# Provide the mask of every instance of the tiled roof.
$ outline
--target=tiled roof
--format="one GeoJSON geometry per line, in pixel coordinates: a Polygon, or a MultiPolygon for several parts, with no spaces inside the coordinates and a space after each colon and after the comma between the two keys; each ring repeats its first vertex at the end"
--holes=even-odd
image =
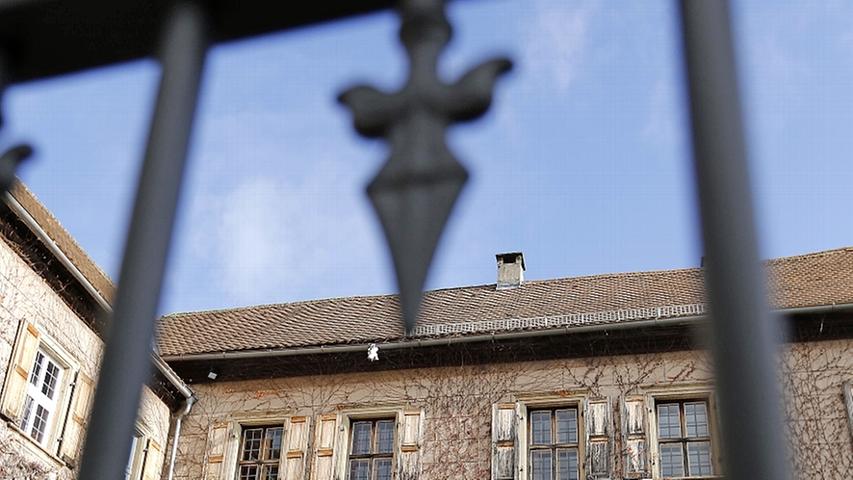
{"type": "MultiPolygon", "coordinates": [[[[693,315],[704,312],[702,271],[694,269],[612,274],[527,282],[515,289],[495,290],[495,284],[437,290],[426,293],[415,337],[425,337],[491,332],[650,318],[693,315]]],[[[331,299],[210,311],[181,313],[165,316],[158,324],[160,353],[167,357],[187,354],[300,347],[399,340],[404,338],[395,295],[382,295],[331,299]]],[[[853,303],[853,247],[768,261],[772,304],[777,308],[788,308],[853,303]]]]}
{"type": "Polygon", "coordinates": [[[10,192],[12,196],[35,221],[53,242],[107,302],[111,301],[114,290],[113,283],[106,273],[102,271],[54,216],[21,181],[17,181],[10,192]]]}
{"type": "MultiPolygon", "coordinates": [[[[21,181],[16,181],[9,193],[14,200],[19,204],[71,263],[94,288],[107,304],[111,304],[115,290],[114,285],[109,277],[82,248],[56,218],[21,181]]],[[[152,360],[155,366],[175,388],[189,390],[169,365],[162,361],[157,352],[152,352],[152,360]]],[[[158,393],[161,389],[154,383],[149,383],[158,393]]],[[[12,209],[16,216],[20,217],[25,216],[12,209]]],[[[8,199],[4,199],[7,203],[11,203],[8,199]]]]}

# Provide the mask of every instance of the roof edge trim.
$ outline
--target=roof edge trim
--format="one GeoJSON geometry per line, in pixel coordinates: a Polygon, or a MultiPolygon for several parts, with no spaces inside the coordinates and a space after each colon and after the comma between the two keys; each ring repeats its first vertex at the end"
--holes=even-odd
{"type": "MultiPolygon", "coordinates": [[[[373,342],[357,344],[293,348],[233,351],[161,356],[165,362],[200,361],[294,356],[331,353],[340,353],[364,351],[365,355],[369,346],[374,343],[382,350],[388,350],[449,345],[485,341],[547,336],[574,333],[683,325],[707,319],[708,315],[704,313],[694,315],[669,317],[651,318],[621,322],[607,322],[582,325],[567,325],[557,328],[552,328],[443,338],[413,339],[381,343],[373,342]]],[[[830,313],[853,310],[853,303],[833,305],[823,305],[782,309],[774,309],[773,313],[786,315],[830,313]]]]}
{"type": "Polygon", "coordinates": [[[104,311],[111,311],[111,307],[101,294],[59,247],[29,212],[11,193],[7,192],[5,196],[5,202],[15,213],[51,252],[92,297],[104,311]]]}
{"type": "MultiPolygon", "coordinates": [[[[4,199],[6,203],[13,211],[60,262],[92,297],[105,312],[112,313],[112,306],[59,247],[29,212],[10,192],[6,192],[4,199]]],[[[152,362],[164,376],[184,397],[189,398],[193,396],[193,392],[187,385],[156,352],[151,352],[152,362]]]]}

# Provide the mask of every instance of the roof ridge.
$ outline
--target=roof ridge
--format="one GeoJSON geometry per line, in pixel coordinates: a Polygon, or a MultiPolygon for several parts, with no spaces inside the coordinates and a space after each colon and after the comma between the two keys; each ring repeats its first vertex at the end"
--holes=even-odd
{"type": "MultiPolygon", "coordinates": [[[[270,309],[285,306],[295,306],[340,301],[354,301],[366,299],[396,299],[398,295],[394,292],[384,294],[358,295],[301,300],[290,302],[280,302],[202,310],[194,310],[170,313],[162,316],[163,320],[185,317],[183,316],[223,313],[270,309]]],[[[537,285],[550,284],[568,281],[608,279],[622,277],[654,277],[682,273],[692,273],[701,271],[702,267],[683,267],[679,268],[604,273],[575,276],[526,280],[524,285],[537,285]]],[[[772,265],[816,257],[832,255],[845,252],[853,252],[853,246],[846,246],[833,249],[775,258],[766,259],[762,262],[768,265],[772,265]]],[[[424,296],[437,293],[459,290],[471,290],[494,286],[494,283],[446,287],[429,290],[424,292],[424,296]]]]}
{"type": "Polygon", "coordinates": [[[574,280],[602,279],[606,278],[625,277],[654,276],[685,272],[692,272],[701,270],[701,267],[685,267],[681,268],[664,269],[652,270],[646,270],[626,272],[615,272],[575,276],[571,277],[560,277],[549,279],[526,280],[524,284],[535,283],[546,283],[559,281],[574,280]]]}
{"type": "Polygon", "coordinates": [[[364,299],[371,298],[396,297],[396,294],[379,294],[375,295],[358,295],[343,297],[333,297],[283,302],[259,304],[199,310],[193,310],[169,313],[161,316],[161,319],[179,318],[184,316],[236,312],[252,310],[258,310],[286,306],[292,306],[322,302],[335,301],[364,299]]]}
{"type": "Polygon", "coordinates": [[[765,260],[766,263],[771,264],[784,263],[801,259],[828,256],[846,252],[853,252],[853,246],[845,246],[832,249],[813,252],[809,252],[801,254],[779,257],[777,257],[765,260]]]}
{"type": "MultiPolygon", "coordinates": [[[[399,295],[395,293],[388,293],[384,294],[357,295],[300,300],[289,302],[279,302],[220,308],[174,312],[163,315],[162,319],[176,318],[191,315],[237,312],[257,309],[259,310],[284,306],[294,306],[324,302],[357,300],[366,299],[377,299],[381,298],[396,299],[399,295]]],[[[490,284],[468,285],[463,286],[447,287],[429,290],[424,292],[424,295],[443,291],[472,289],[495,286],[495,283],[490,284]]]]}

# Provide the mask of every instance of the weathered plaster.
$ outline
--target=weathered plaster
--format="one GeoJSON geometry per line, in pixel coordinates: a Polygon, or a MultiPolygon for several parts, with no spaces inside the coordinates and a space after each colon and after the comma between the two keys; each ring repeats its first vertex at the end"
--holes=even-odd
{"type": "MultiPolygon", "coordinates": [[[[614,467],[613,478],[620,478],[623,466],[619,398],[686,386],[710,386],[713,377],[707,356],[699,351],[652,354],[541,361],[352,374],[271,379],[194,385],[199,402],[185,421],[184,432],[180,441],[176,477],[183,479],[202,478],[208,429],[212,421],[225,421],[253,413],[259,415],[318,415],[361,406],[403,404],[425,408],[425,425],[421,479],[467,478],[488,479],[490,470],[492,405],[532,395],[566,396],[579,394],[612,400],[611,431],[615,432],[611,463],[614,467]]],[[[849,340],[795,344],[789,347],[782,361],[789,427],[796,433],[791,440],[798,477],[806,479],[846,478],[853,469],[853,449],[841,392],[841,382],[853,378],[853,349],[849,340]]]]}
{"type": "MultiPolygon", "coordinates": [[[[104,344],[95,334],[63,301],[60,296],[19,257],[6,243],[0,241],[0,374],[4,379],[8,369],[19,322],[26,321],[34,324],[41,334],[66,352],[73,362],[79,365],[81,372],[96,380],[104,344]]],[[[22,435],[4,420],[0,420],[0,478],[25,478],[26,472],[38,474],[32,478],[46,478],[69,479],[74,477],[74,471],[57,458],[49,454],[22,435]]],[[[146,386],[142,395],[139,421],[145,431],[164,446],[167,441],[170,413],[168,407],[146,386]]]]}

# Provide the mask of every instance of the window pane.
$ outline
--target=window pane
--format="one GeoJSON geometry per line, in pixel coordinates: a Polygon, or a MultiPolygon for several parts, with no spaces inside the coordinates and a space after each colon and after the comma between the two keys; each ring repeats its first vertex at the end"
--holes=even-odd
{"type": "Polygon", "coordinates": [[[658,430],[660,438],[681,438],[681,428],[679,414],[679,404],[664,404],[657,407],[658,413],[658,430]]]}
{"type": "Polygon", "coordinates": [[[374,459],[375,480],[391,480],[392,476],[391,459],[389,458],[374,459]]]}
{"type": "Polygon", "coordinates": [[[280,458],[283,427],[275,427],[266,429],[264,440],[263,457],[264,460],[276,460],[280,458]]]}
{"type": "Polygon", "coordinates": [[[557,443],[577,443],[578,426],[577,425],[577,409],[562,409],[555,412],[557,428],[557,443]]]}
{"type": "Polygon", "coordinates": [[[40,405],[36,405],[36,410],[31,433],[32,438],[39,442],[43,441],[49,415],[49,411],[40,405]]]}
{"type": "Polygon", "coordinates": [[[531,415],[532,444],[536,445],[551,444],[552,440],[551,429],[551,411],[533,411],[531,415]]]}
{"type": "Polygon", "coordinates": [[[578,480],[579,476],[578,471],[578,453],[576,449],[557,449],[557,480],[578,480]]]}
{"type": "Polygon", "coordinates": [[[35,386],[38,386],[38,379],[40,374],[43,367],[44,358],[44,354],[39,351],[36,356],[34,363],[29,380],[30,383],[35,386]]]}
{"type": "Polygon", "coordinates": [[[21,422],[20,426],[23,431],[27,431],[29,424],[34,402],[33,398],[27,395],[25,400],[21,422]]]}
{"type": "Polygon", "coordinates": [[[134,457],[136,456],[136,452],[138,447],[139,438],[136,434],[132,437],[132,441],[124,476],[125,480],[130,480],[132,476],[133,472],[134,457]]]}
{"type": "Polygon", "coordinates": [[[706,441],[701,442],[688,442],[687,446],[688,456],[688,473],[690,476],[711,475],[712,471],[710,449],[710,444],[706,441]]]}
{"type": "Polygon", "coordinates": [[[59,367],[55,363],[48,361],[42,388],[42,393],[46,395],[49,399],[53,399],[55,393],[55,389],[60,372],[59,367]]]}
{"type": "Polygon", "coordinates": [[[552,465],[551,450],[532,450],[530,456],[532,480],[552,480],[552,465]]]}
{"type": "Polygon", "coordinates": [[[360,460],[350,460],[350,471],[349,480],[370,480],[370,460],[366,459],[360,460]]]}
{"type": "Polygon", "coordinates": [[[660,444],[661,474],[664,477],[679,477],[684,476],[683,459],[682,446],[679,442],[675,444],[660,444]]]}
{"type": "MultiPolygon", "coordinates": [[[[251,429],[246,429],[244,432],[242,461],[254,461],[260,459],[261,441],[263,432],[263,428],[255,428],[251,429]]],[[[256,471],[253,475],[257,475],[256,471]]]]}
{"type": "Polygon", "coordinates": [[[262,467],[262,471],[261,480],[278,480],[279,476],[279,469],[278,465],[267,465],[262,467]]]}
{"type": "Polygon", "coordinates": [[[239,480],[258,480],[258,466],[251,465],[253,466],[240,466],[240,473],[239,480]]]}
{"type": "Polygon", "coordinates": [[[371,432],[372,422],[354,422],[352,426],[353,427],[352,440],[352,449],[351,453],[354,455],[370,454],[371,446],[371,432]]]}
{"type": "Polygon", "coordinates": [[[375,453],[390,453],[393,451],[394,431],[395,420],[383,420],[377,422],[377,444],[375,453]]]}
{"type": "Polygon", "coordinates": [[[708,437],[708,425],[707,406],[705,402],[697,402],[693,403],[684,403],[686,428],[688,437],[708,437]]]}

